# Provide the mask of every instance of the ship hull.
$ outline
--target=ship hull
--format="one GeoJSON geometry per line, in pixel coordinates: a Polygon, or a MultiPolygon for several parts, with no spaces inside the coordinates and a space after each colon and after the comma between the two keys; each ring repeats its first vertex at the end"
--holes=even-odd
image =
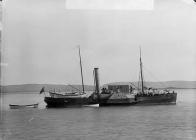
{"type": "Polygon", "coordinates": [[[174,93],[170,94],[161,95],[145,96],[136,96],[135,98],[137,102],[137,105],[141,105],[148,104],[150,105],[153,104],[151,105],[156,104],[176,104],[177,94],[178,93],[174,93]]]}
{"type": "Polygon", "coordinates": [[[149,96],[145,95],[141,96],[142,95],[135,96],[135,98],[112,98],[112,96],[104,97],[105,98],[100,98],[98,101],[91,98],[84,97],[72,98],[61,98],[45,97],[44,99],[45,103],[46,101],[47,107],[59,107],[78,106],[89,105],[98,104],[99,102],[99,106],[122,106],[127,105],[125,106],[134,105],[150,105],[172,104],[176,104],[177,94],[178,93],[174,93],[170,94],[157,95],[149,96]]]}
{"type": "Polygon", "coordinates": [[[130,96],[129,94],[121,93],[114,93],[116,94],[108,95],[107,99],[106,96],[101,95],[99,101],[99,105],[102,106],[120,106],[129,105],[133,105],[137,103],[135,100],[134,96],[130,96]]]}
{"type": "Polygon", "coordinates": [[[47,105],[48,108],[53,107],[66,107],[67,105],[67,100],[63,98],[59,98],[45,97],[44,100],[47,105]]]}
{"type": "Polygon", "coordinates": [[[64,107],[73,106],[77,106],[90,105],[97,104],[97,102],[93,101],[92,100],[88,98],[83,98],[85,97],[81,98],[82,97],[74,98],[57,98],[49,97],[45,97],[44,100],[47,105],[48,108],[55,107],[64,107]]]}
{"type": "Polygon", "coordinates": [[[99,104],[99,106],[127,106],[134,105],[138,102],[134,101],[126,101],[128,100],[125,101],[121,99],[120,101],[120,99],[116,100],[110,100],[110,99],[106,101],[101,101],[99,104]]]}

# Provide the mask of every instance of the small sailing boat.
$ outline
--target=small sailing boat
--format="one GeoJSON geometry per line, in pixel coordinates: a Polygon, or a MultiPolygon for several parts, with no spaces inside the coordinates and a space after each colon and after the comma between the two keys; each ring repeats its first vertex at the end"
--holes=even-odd
{"type": "Polygon", "coordinates": [[[83,77],[82,60],[81,62],[80,46],[79,49],[80,69],[82,85],[82,91],[78,90],[81,92],[64,93],[64,94],[56,92],[57,91],[49,91],[50,97],[45,97],[44,99],[45,103],[46,101],[47,107],[58,107],[75,106],[80,106],[84,105],[95,104],[95,102],[96,101],[92,100],[91,96],[87,95],[85,92],[83,77]]]}
{"type": "Polygon", "coordinates": [[[21,105],[9,104],[10,109],[15,109],[28,108],[38,108],[38,103],[34,104],[21,105]]]}

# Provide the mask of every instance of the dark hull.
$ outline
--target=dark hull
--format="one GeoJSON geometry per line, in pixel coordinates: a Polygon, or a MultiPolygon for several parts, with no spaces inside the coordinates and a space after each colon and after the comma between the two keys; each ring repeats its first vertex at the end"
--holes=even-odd
{"type": "Polygon", "coordinates": [[[109,99],[111,98],[102,100],[100,98],[99,105],[102,106],[124,106],[133,105],[137,103],[135,100],[136,99],[127,99],[129,98],[123,99],[109,99]]]}
{"type": "Polygon", "coordinates": [[[45,97],[44,101],[46,102],[48,108],[49,107],[59,107],[76,106],[80,106],[87,105],[98,104],[98,102],[100,106],[122,106],[127,105],[125,106],[132,105],[146,105],[165,104],[176,104],[177,94],[178,93],[173,93],[171,94],[156,95],[150,96],[145,95],[141,96],[135,96],[135,99],[118,99],[104,98],[97,100],[99,101],[94,100],[91,98],[61,98],[45,97]]]}
{"type": "Polygon", "coordinates": [[[46,101],[47,107],[60,107],[75,106],[79,106],[88,105],[95,104],[98,102],[93,101],[88,98],[57,98],[49,97],[45,97],[44,99],[45,103],[46,101]]]}
{"type": "Polygon", "coordinates": [[[47,107],[51,108],[49,107],[61,107],[76,106],[80,106],[87,105],[98,104],[98,102],[100,106],[116,106],[133,105],[137,103],[138,102],[132,101],[134,100],[113,99],[114,100],[109,99],[105,99],[101,100],[101,99],[98,101],[94,101],[88,98],[57,98],[49,97],[45,97],[44,101],[46,102],[47,106],[47,107]]]}
{"type": "Polygon", "coordinates": [[[153,104],[151,105],[156,104],[176,104],[177,94],[178,93],[173,93],[171,94],[160,95],[148,96],[136,96],[137,105],[149,104],[149,105],[153,104]]]}

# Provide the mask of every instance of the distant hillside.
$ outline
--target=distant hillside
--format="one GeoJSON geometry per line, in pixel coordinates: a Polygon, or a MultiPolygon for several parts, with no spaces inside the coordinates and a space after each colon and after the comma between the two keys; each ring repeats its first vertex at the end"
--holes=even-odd
{"type": "MultiPolygon", "coordinates": [[[[45,91],[54,90],[54,89],[58,91],[60,90],[61,91],[77,91],[77,89],[81,90],[82,92],[82,86],[80,85],[72,85],[73,87],[66,85],[61,85],[45,84],[25,84],[23,85],[15,85],[1,86],[1,92],[4,93],[22,92],[39,92],[43,86],[44,88],[45,86],[45,91]]],[[[94,87],[90,85],[85,85],[85,91],[90,91],[94,90],[94,87]]]]}
{"type": "MultiPolygon", "coordinates": [[[[39,92],[43,86],[44,88],[45,86],[45,91],[54,90],[54,89],[58,91],[77,91],[76,89],[82,90],[82,86],[80,85],[72,85],[73,87],[66,85],[62,85],[44,84],[26,84],[22,85],[15,85],[1,86],[1,92],[5,93],[22,92],[39,92]],[[77,88],[75,89],[73,88],[77,88]]],[[[196,89],[196,81],[169,81],[165,82],[144,82],[145,86],[150,87],[161,89],[164,88],[168,88],[185,89],[196,89]]],[[[137,82],[115,82],[113,83],[106,84],[103,86],[110,85],[126,85],[132,83],[137,86],[138,85],[137,82]]],[[[94,86],[90,85],[85,85],[85,91],[92,91],[94,90],[94,86]]]]}
{"type": "MultiPolygon", "coordinates": [[[[167,81],[165,82],[144,82],[144,85],[147,87],[151,87],[159,89],[168,88],[184,89],[195,89],[196,87],[196,81],[167,81]]],[[[107,84],[105,85],[126,85],[131,83],[129,82],[116,82],[107,84]]],[[[133,84],[137,86],[139,84],[136,82],[132,82],[133,84]]]]}

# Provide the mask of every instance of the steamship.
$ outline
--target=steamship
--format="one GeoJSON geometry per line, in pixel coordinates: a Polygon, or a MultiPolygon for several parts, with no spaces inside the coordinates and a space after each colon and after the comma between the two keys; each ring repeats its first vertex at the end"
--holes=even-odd
{"type": "Polygon", "coordinates": [[[78,92],[70,93],[64,93],[64,94],[54,91],[49,91],[49,97],[45,97],[44,99],[45,103],[46,101],[47,107],[58,107],[77,106],[82,106],[99,104],[99,106],[114,105],[131,105],[136,103],[135,98],[135,97],[131,92],[127,86],[122,86],[116,90],[116,86],[109,86],[109,87],[108,91],[106,88],[102,88],[102,90],[100,93],[99,79],[98,72],[98,68],[94,68],[93,74],[94,78],[94,85],[95,89],[93,93],[89,94],[86,94],[84,88],[83,75],[81,59],[80,48],[79,49],[79,53],[80,65],[82,84],[82,91],[78,92]]]}
{"type": "Polygon", "coordinates": [[[122,105],[130,105],[161,104],[176,104],[177,94],[175,91],[166,90],[168,89],[163,90],[159,90],[151,88],[146,88],[144,85],[142,66],[141,53],[141,48],[140,51],[140,74],[141,80],[139,81],[140,85],[139,87],[135,86],[132,82],[130,85],[107,85],[107,87],[104,87],[100,90],[98,71],[98,68],[94,68],[93,75],[94,73],[94,84],[95,90],[92,94],[88,95],[85,93],[84,88],[83,77],[81,60],[80,49],[79,47],[80,66],[81,70],[81,75],[83,91],[79,93],[71,93],[61,94],[54,91],[49,91],[50,97],[45,97],[44,101],[45,101],[48,107],[63,107],[76,105],[77,106],[90,105],[99,104],[99,106],[122,105]]]}

